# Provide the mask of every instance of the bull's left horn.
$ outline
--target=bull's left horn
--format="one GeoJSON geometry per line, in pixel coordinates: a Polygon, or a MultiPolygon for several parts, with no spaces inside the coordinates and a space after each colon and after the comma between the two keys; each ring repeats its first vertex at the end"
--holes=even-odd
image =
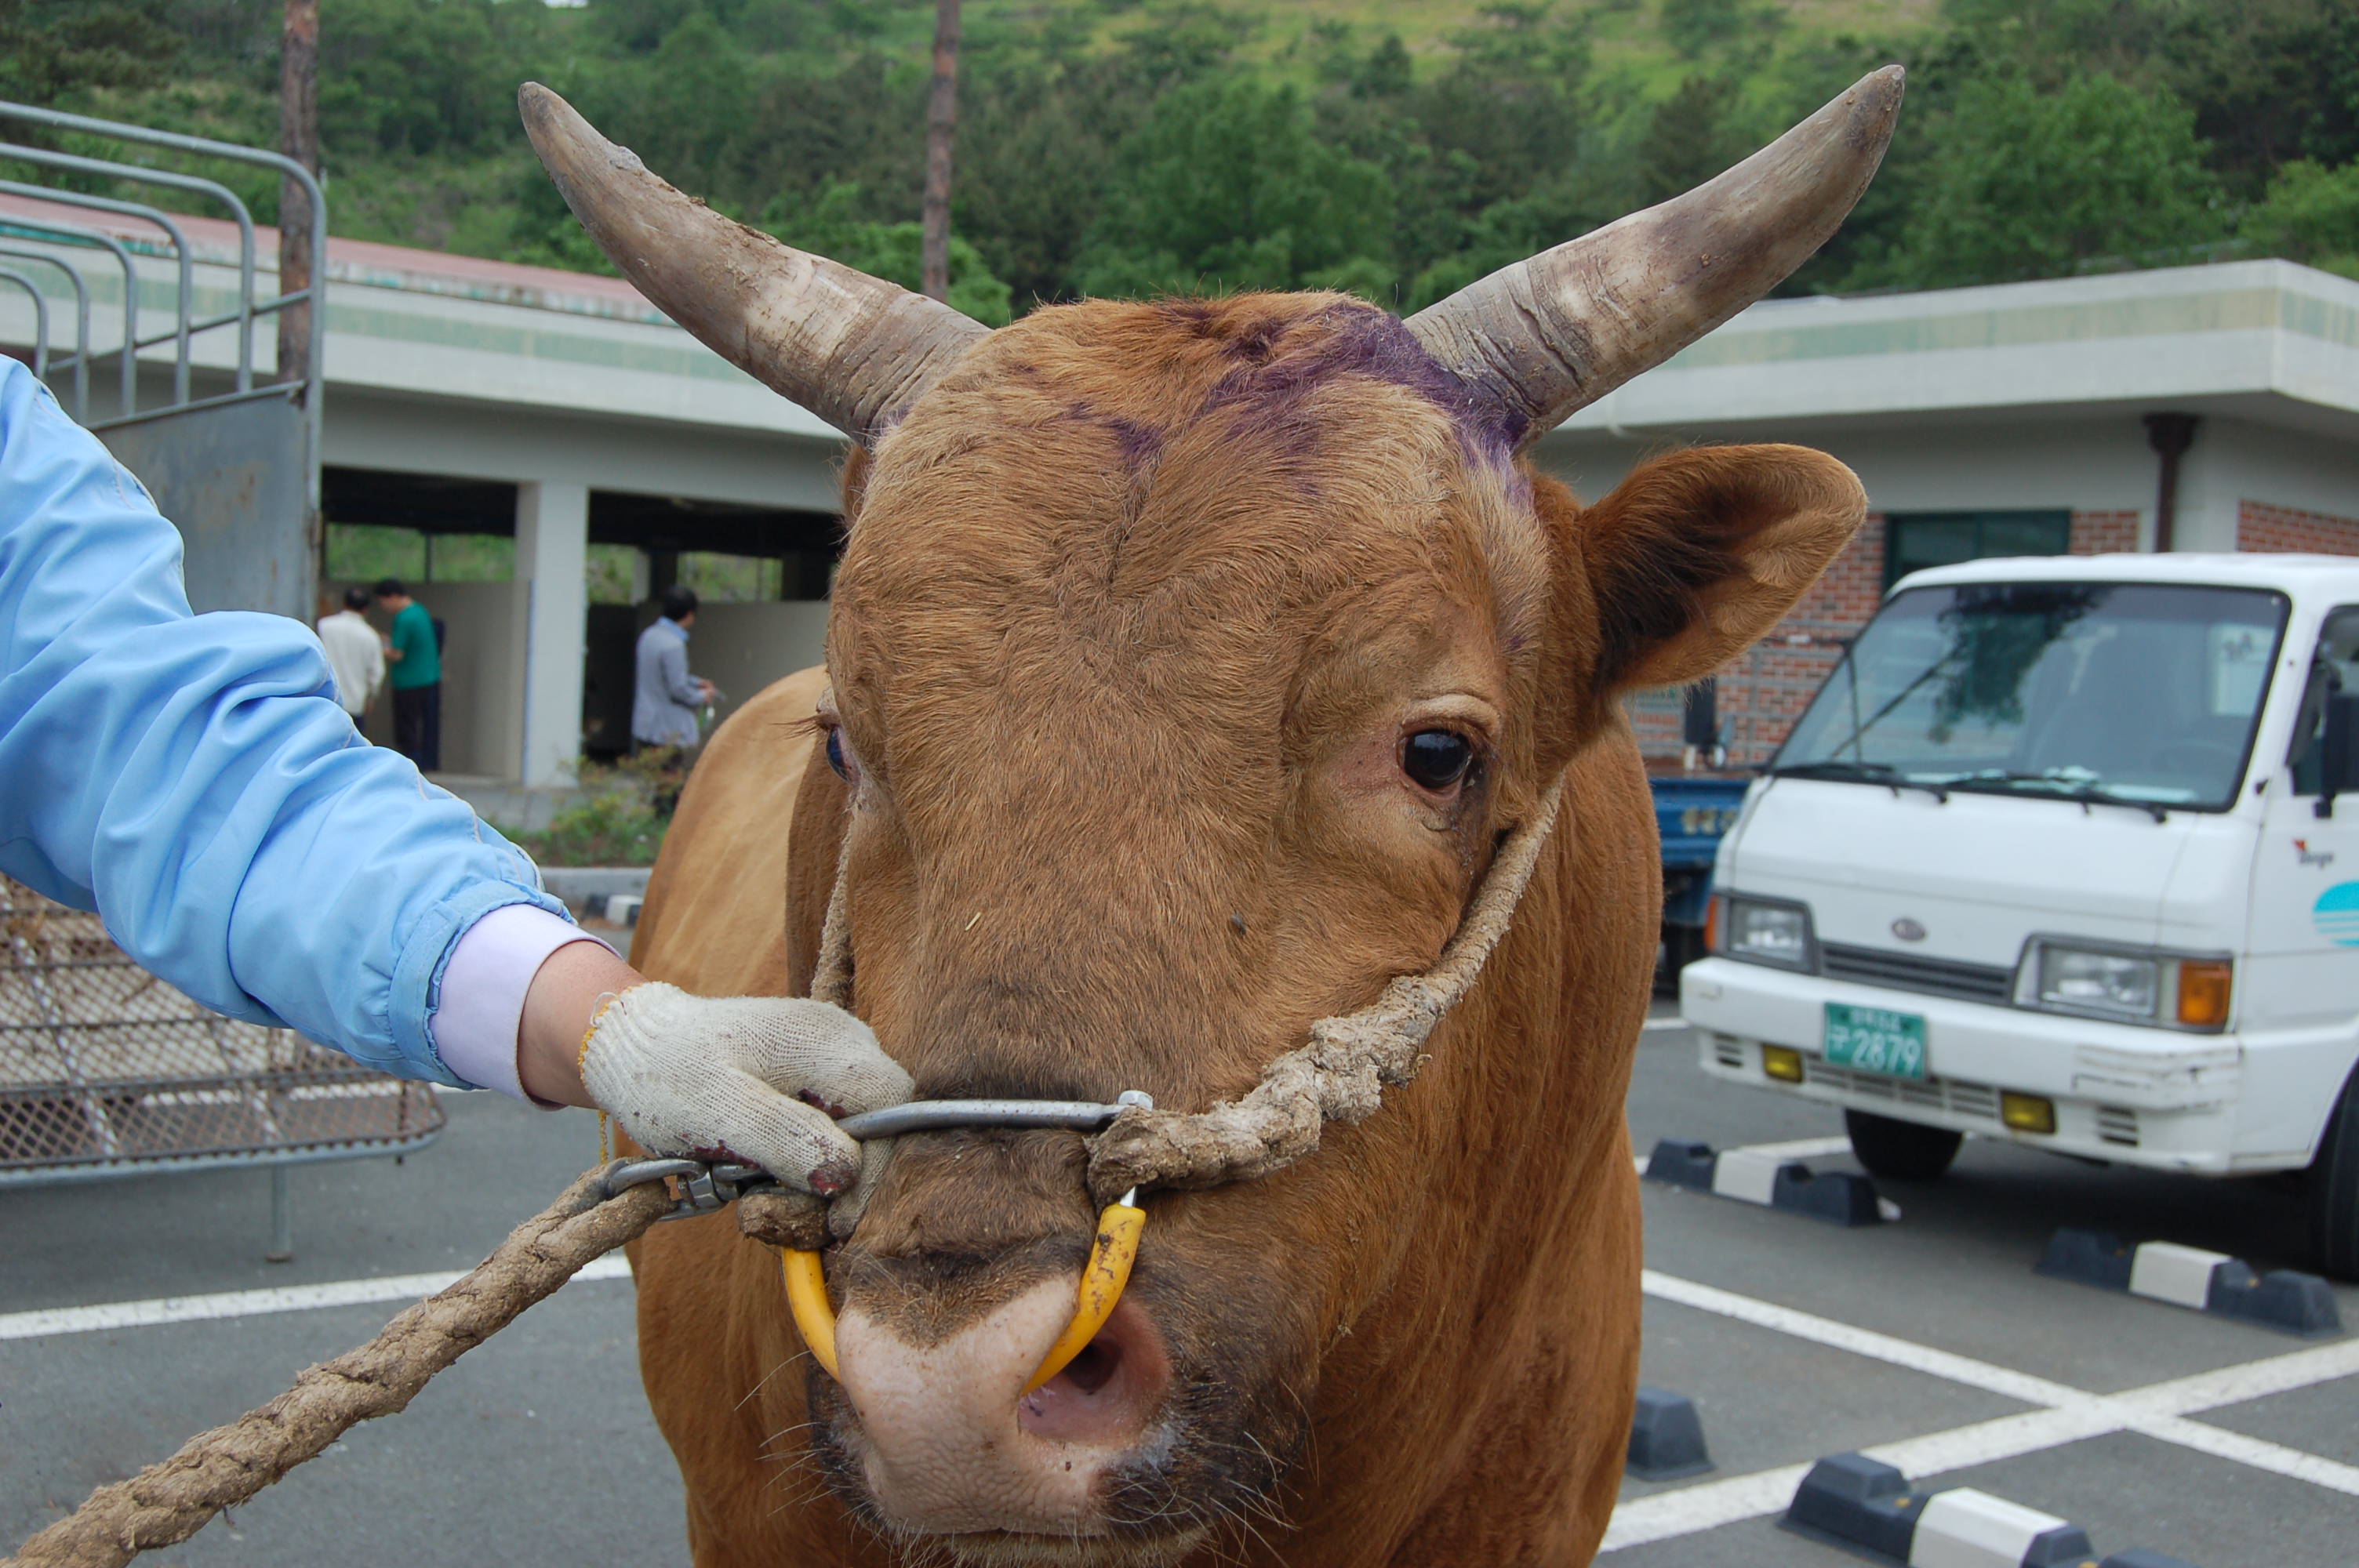
{"type": "Polygon", "coordinates": [[[864,443],[881,433],[988,329],[941,303],[794,247],[713,211],[648,171],[636,155],[605,140],[560,97],[538,82],[519,89],[519,109],[529,138],[572,211],[603,250],[655,304],[708,346],[768,385],[864,443]]]}
{"type": "Polygon", "coordinates": [[[1904,70],[1896,64],[1871,74],[1775,143],[1693,190],[1486,276],[1413,317],[1407,325],[1429,351],[1492,404],[1519,447],[1635,375],[1661,362],[1777,286],[1834,232],[1873,177],[1892,134],[1902,95],[1904,70]]]}

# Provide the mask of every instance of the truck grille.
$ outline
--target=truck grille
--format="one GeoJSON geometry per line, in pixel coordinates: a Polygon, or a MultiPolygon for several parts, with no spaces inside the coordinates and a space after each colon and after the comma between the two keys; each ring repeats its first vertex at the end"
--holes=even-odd
{"type": "Polygon", "coordinates": [[[1991,1086],[1952,1079],[1905,1080],[1831,1066],[1818,1056],[1803,1056],[1807,1083],[1861,1098],[1884,1099],[1897,1105],[1940,1110],[1996,1124],[2000,1122],[1998,1091],[1991,1086]]]}
{"type": "Polygon", "coordinates": [[[2012,999],[2014,980],[2013,969],[1878,949],[1826,943],[1821,948],[1823,971],[1829,977],[1890,988],[2005,1005],[2012,999]]]}

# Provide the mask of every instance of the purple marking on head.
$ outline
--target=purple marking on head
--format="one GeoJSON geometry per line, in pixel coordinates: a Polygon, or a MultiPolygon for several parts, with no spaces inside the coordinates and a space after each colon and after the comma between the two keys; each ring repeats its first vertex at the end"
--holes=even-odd
{"type": "Polygon", "coordinates": [[[1251,364],[1266,364],[1269,360],[1275,344],[1283,333],[1285,323],[1266,317],[1250,322],[1226,343],[1224,351],[1228,357],[1243,360],[1251,364]]]}
{"type": "Polygon", "coordinates": [[[1125,468],[1135,471],[1158,457],[1165,435],[1160,429],[1117,416],[1100,412],[1086,401],[1071,402],[1059,416],[1060,419],[1103,426],[1114,438],[1125,468]]]}
{"type": "Polygon", "coordinates": [[[1135,470],[1152,461],[1160,452],[1165,434],[1159,429],[1115,416],[1104,416],[1103,422],[1115,437],[1125,467],[1135,470]]]}
{"type": "MultiPolygon", "coordinates": [[[[1300,351],[1233,373],[1217,384],[1204,405],[1204,411],[1245,403],[1255,406],[1252,423],[1263,434],[1275,434],[1296,403],[1312,388],[1339,373],[1357,374],[1399,385],[1425,398],[1451,419],[1470,460],[1483,460],[1508,471],[1526,423],[1503,400],[1491,396],[1445,368],[1420,344],[1399,318],[1372,306],[1339,303],[1314,314],[1300,324],[1326,328],[1324,334],[1300,351]]],[[[1266,359],[1272,338],[1260,336],[1255,341],[1266,359]]]]}
{"type": "Polygon", "coordinates": [[[1532,487],[1528,473],[1510,461],[1506,462],[1506,487],[1507,499],[1512,506],[1518,511],[1529,512],[1533,507],[1532,487]]]}

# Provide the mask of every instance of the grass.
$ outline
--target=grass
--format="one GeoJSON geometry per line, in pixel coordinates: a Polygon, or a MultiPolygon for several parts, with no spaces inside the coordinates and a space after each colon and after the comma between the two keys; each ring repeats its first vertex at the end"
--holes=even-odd
{"type": "Polygon", "coordinates": [[[508,831],[505,834],[543,867],[650,866],[655,862],[671,818],[656,813],[652,803],[658,790],[669,786],[653,756],[622,759],[609,766],[585,762],[579,776],[586,798],[555,814],[547,828],[538,831],[508,831]]]}
{"type": "Polygon", "coordinates": [[[538,832],[512,832],[507,835],[541,867],[653,866],[669,822],[633,796],[618,793],[600,795],[556,814],[547,829],[538,832]]]}

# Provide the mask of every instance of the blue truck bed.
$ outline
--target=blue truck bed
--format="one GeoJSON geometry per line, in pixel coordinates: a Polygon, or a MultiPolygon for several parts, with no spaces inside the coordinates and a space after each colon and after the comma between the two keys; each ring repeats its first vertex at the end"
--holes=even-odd
{"type": "Polygon", "coordinates": [[[1743,774],[1671,774],[1650,776],[1661,849],[1664,881],[1663,935],[1666,969],[1672,973],[1701,953],[1702,931],[1711,892],[1712,869],[1719,841],[1736,819],[1750,778],[1743,774]]]}

